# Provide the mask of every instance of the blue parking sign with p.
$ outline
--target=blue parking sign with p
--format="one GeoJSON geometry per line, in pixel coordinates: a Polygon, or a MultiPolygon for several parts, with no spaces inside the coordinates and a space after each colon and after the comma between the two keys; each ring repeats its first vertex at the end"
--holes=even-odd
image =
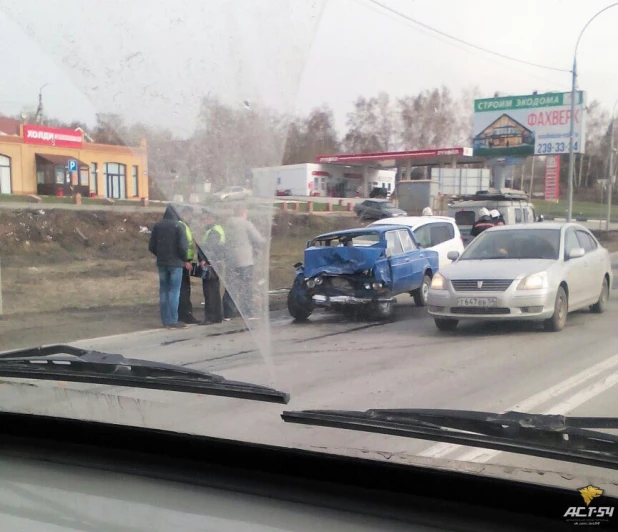
{"type": "Polygon", "coordinates": [[[73,159],[69,159],[68,164],[68,171],[71,172],[76,172],[78,168],[77,161],[73,159]]]}

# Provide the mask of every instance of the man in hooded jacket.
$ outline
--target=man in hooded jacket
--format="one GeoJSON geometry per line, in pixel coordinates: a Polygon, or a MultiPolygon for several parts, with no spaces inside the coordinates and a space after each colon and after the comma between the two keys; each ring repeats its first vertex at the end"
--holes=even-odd
{"type": "Polygon", "coordinates": [[[187,238],[186,232],[179,222],[179,218],[173,207],[168,206],[163,218],[154,225],[149,242],[149,251],[156,256],[159,275],[159,290],[161,321],[166,328],[183,328],[187,326],[178,323],[178,307],[183,268],[191,267],[190,262],[186,262],[189,244],[187,238]]]}
{"type": "MultiPolygon", "coordinates": [[[[193,309],[191,299],[191,281],[192,263],[195,256],[195,246],[193,236],[188,224],[184,221],[176,208],[169,204],[165,213],[170,212],[170,216],[178,222],[185,232],[188,243],[187,262],[182,272],[182,277],[178,310],[178,314],[179,320],[187,324],[194,324],[198,322],[193,313],[193,309]]],[[[185,216],[190,212],[190,208],[184,207],[180,212],[185,216]]]]}

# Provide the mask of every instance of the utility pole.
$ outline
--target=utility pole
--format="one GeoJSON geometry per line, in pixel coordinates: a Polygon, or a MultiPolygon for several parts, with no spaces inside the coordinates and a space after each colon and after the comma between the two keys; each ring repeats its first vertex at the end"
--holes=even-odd
{"type": "Polygon", "coordinates": [[[618,99],[614,105],[612,111],[610,129],[609,159],[608,168],[608,182],[607,186],[608,190],[607,207],[607,222],[606,228],[609,233],[611,220],[612,196],[613,189],[614,169],[613,163],[614,161],[614,122],[616,105],[618,104],[618,99]]]}
{"type": "MultiPolygon", "coordinates": [[[[569,157],[568,180],[567,215],[567,222],[571,222],[572,214],[574,170],[574,161],[575,157],[574,138],[575,107],[577,94],[576,92],[577,78],[577,52],[579,44],[583,34],[592,21],[604,12],[613,7],[618,6],[618,2],[609,5],[597,12],[594,16],[590,18],[581,31],[578,37],[575,48],[573,59],[572,77],[571,98],[570,130],[569,139],[569,157]]],[[[585,139],[579,139],[577,152],[581,152],[584,148],[585,139]]]]}

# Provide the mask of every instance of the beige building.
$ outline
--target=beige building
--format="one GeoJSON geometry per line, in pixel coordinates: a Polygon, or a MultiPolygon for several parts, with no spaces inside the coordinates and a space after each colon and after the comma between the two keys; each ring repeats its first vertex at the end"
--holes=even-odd
{"type": "Polygon", "coordinates": [[[86,142],[83,133],[79,130],[52,128],[35,125],[23,125],[12,119],[0,117],[0,194],[30,194],[68,196],[78,192],[85,196],[119,199],[135,199],[148,197],[148,182],[147,149],[145,141],[138,147],[109,145],[86,142]]]}

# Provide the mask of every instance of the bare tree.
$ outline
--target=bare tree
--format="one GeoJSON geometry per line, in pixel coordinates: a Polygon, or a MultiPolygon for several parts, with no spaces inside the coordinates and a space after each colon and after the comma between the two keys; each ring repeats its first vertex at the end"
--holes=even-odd
{"type": "Polygon", "coordinates": [[[96,117],[97,123],[93,131],[92,138],[98,143],[114,145],[126,145],[130,144],[130,138],[128,140],[127,129],[124,123],[124,119],[119,115],[112,113],[97,113],[96,117]]]}
{"type": "Polygon", "coordinates": [[[423,91],[417,95],[404,97],[398,101],[402,128],[401,135],[404,149],[422,149],[443,146],[456,145],[461,133],[457,124],[461,122],[458,103],[454,100],[450,91],[447,87],[443,87],[423,91]]]}
{"type": "Polygon", "coordinates": [[[395,114],[391,106],[388,94],[381,92],[378,96],[367,99],[363,97],[358,97],[354,104],[354,110],[348,114],[347,124],[348,128],[343,143],[347,152],[372,152],[387,151],[394,148],[395,142],[395,114]]]}
{"type": "Polygon", "coordinates": [[[588,188],[594,184],[591,178],[594,176],[597,179],[606,177],[604,173],[606,157],[608,153],[608,146],[604,139],[607,132],[607,126],[609,122],[609,113],[601,105],[597,100],[593,100],[588,105],[586,109],[586,153],[580,156],[580,169],[576,184],[577,188],[588,188]]]}
{"type": "Polygon", "coordinates": [[[244,185],[252,168],[281,164],[287,120],[271,110],[254,105],[250,107],[243,106],[236,109],[225,105],[213,98],[204,98],[199,117],[199,125],[194,135],[190,138],[182,161],[192,183],[208,181],[220,186],[239,184],[244,185]]]}
{"type": "Polygon", "coordinates": [[[316,156],[331,153],[336,153],[340,148],[334,124],[334,116],[332,111],[327,105],[313,109],[305,119],[296,119],[288,122],[287,135],[283,160],[283,164],[313,163],[316,156]]]}

